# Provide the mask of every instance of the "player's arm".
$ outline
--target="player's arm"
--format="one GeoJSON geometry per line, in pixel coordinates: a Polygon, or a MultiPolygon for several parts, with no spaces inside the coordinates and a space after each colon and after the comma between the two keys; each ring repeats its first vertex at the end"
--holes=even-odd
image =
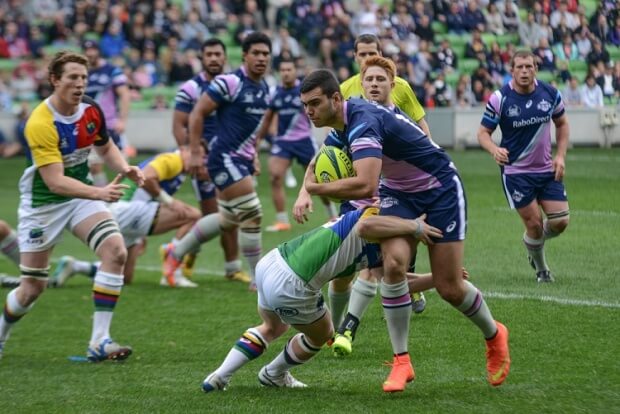
{"type": "Polygon", "coordinates": [[[141,170],[135,166],[130,166],[125,159],[118,148],[113,141],[108,139],[103,145],[95,145],[95,150],[99,156],[103,159],[105,164],[115,172],[120,175],[128,178],[135,182],[140,186],[144,183],[144,177],[141,170]]]}
{"type": "Polygon", "coordinates": [[[501,98],[499,91],[497,91],[489,98],[477,135],[478,141],[482,148],[491,154],[498,165],[503,165],[509,162],[509,151],[505,148],[500,147],[493,142],[492,135],[493,132],[499,123],[501,110],[499,111],[501,98]]]}
{"type": "Polygon", "coordinates": [[[189,144],[188,131],[189,113],[174,109],[173,114],[173,135],[178,146],[179,147],[185,146],[189,144]]]}
{"type": "Polygon", "coordinates": [[[375,194],[377,190],[381,171],[382,162],[381,158],[370,156],[353,161],[353,166],[356,172],[355,176],[341,179],[327,183],[317,183],[315,175],[307,173],[304,181],[306,189],[310,195],[326,196],[330,198],[346,200],[354,200],[372,198],[375,194]]]}
{"type": "Polygon", "coordinates": [[[259,142],[272,131],[273,127],[273,122],[275,118],[276,112],[272,109],[268,109],[263,116],[260,127],[256,135],[256,147],[258,150],[259,142]]]}
{"type": "Polygon", "coordinates": [[[565,160],[569,142],[569,123],[566,114],[564,114],[559,117],[553,119],[556,129],[556,142],[557,146],[556,150],[556,154],[553,160],[553,167],[556,181],[560,181],[563,179],[565,171],[565,160]]]}
{"type": "Polygon", "coordinates": [[[215,101],[206,93],[202,95],[189,115],[188,125],[189,133],[189,144],[191,155],[189,165],[189,171],[193,176],[199,173],[203,165],[203,160],[204,152],[201,144],[204,124],[204,119],[212,113],[218,108],[219,104],[215,101]]]}
{"type": "Polygon", "coordinates": [[[116,86],[115,92],[118,97],[119,113],[117,122],[115,126],[115,131],[120,134],[124,132],[126,128],[131,102],[131,96],[129,88],[126,84],[116,86]]]}
{"type": "Polygon", "coordinates": [[[424,213],[423,215],[414,220],[406,219],[394,216],[387,216],[371,215],[360,220],[356,225],[357,234],[361,237],[368,240],[379,240],[393,237],[406,236],[410,236],[421,241],[425,244],[433,244],[431,237],[438,238],[442,238],[442,231],[431,226],[425,222],[426,216],[424,213]]]}

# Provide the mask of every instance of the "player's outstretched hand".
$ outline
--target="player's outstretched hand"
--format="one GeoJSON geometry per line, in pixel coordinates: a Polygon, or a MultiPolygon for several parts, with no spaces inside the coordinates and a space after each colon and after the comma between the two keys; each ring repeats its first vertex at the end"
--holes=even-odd
{"type": "Polygon", "coordinates": [[[302,187],[296,200],[293,207],[293,215],[295,219],[299,224],[303,224],[308,220],[307,213],[313,213],[313,202],[311,197],[302,187]]]}
{"type": "Polygon", "coordinates": [[[442,231],[430,225],[425,222],[426,214],[423,214],[414,220],[418,226],[413,236],[418,240],[420,240],[423,244],[428,245],[434,244],[431,237],[438,238],[443,238],[442,231]]]}
{"type": "Polygon", "coordinates": [[[144,183],[145,179],[143,171],[138,167],[136,166],[129,166],[124,170],[122,175],[128,178],[133,181],[141,187],[144,183]]]}
{"type": "Polygon", "coordinates": [[[117,174],[113,181],[104,187],[98,189],[98,195],[97,199],[107,202],[115,202],[119,200],[124,194],[124,189],[130,188],[125,184],[120,184],[120,182],[123,178],[123,174],[117,174]]]}

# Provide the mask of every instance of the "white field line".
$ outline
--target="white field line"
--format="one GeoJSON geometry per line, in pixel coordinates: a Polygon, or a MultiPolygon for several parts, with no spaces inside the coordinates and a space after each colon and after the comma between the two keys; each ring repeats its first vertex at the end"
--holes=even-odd
{"type": "MultiPolygon", "coordinates": [[[[620,217],[620,212],[611,211],[589,210],[575,210],[571,209],[570,212],[571,215],[582,216],[606,217],[620,217]]],[[[492,207],[493,211],[508,212],[512,212],[512,210],[507,207],[492,207]]]]}

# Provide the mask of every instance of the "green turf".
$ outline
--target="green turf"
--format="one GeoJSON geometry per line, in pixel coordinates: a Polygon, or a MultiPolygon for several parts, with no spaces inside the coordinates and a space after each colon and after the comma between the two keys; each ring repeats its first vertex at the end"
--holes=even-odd
{"type": "MultiPolygon", "coordinates": [[[[274,343],[262,358],[238,371],[227,392],[205,395],[199,389],[204,376],[217,367],[241,332],[257,323],[255,295],[247,292],[245,285],[229,282],[212,273],[222,271],[222,257],[217,242],[204,246],[199,260],[198,289],[175,290],[158,287],[159,273],[147,269],[158,267],[157,246],[168,237],[151,238],[146,255],[140,258],[134,285],[125,288],[112,324],[114,337],[133,346],[136,353],[124,364],[105,363],[97,365],[68,362],[67,356],[84,354],[90,333],[92,306],[88,279],[76,277],[65,288],[47,291],[30,314],[17,324],[0,363],[0,412],[5,413],[149,413],[196,412],[261,413],[320,412],[399,413],[410,412],[463,413],[608,413],[620,411],[620,365],[618,356],[620,303],[618,286],[620,211],[620,150],[579,149],[568,152],[566,183],[571,205],[571,223],[565,234],[547,245],[548,260],[557,276],[556,284],[537,286],[521,245],[522,226],[516,214],[507,209],[496,167],[489,155],[478,150],[452,154],[465,184],[470,209],[466,261],[472,280],[484,293],[496,318],[505,322],[511,333],[513,367],[505,385],[495,390],[485,382],[483,343],[477,330],[433,292],[427,293],[428,307],[422,315],[414,315],[409,345],[418,377],[401,395],[384,395],[380,386],[389,369],[381,364],[390,358],[390,348],[378,300],[373,303],[364,319],[350,359],[336,359],[326,350],[293,374],[311,387],[303,390],[277,390],[260,388],[256,376],[259,369],[282,349],[285,337],[274,343]]],[[[0,216],[16,226],[17,180],[23,168],[23,160],[2,161],[0,216]]],[[[70,254],[87,258],[93,256],[68,233],[52,257],[70,254]]],[[[274,219],[266,177],[260,177],[260,190],[267,224],[274,219]]],[[[264,234],[264,252],[288,235],[264,234]]],[[[320,224],[327,216],[319,204],[315,210],[312,225],[320,224]]],[[[16,273],[14,266],[1,257],[0,272],[16,273]]],[[[429,270],[424,251],[419,254],[419,270],[429,270]]],[[[291,236],[312,227],[295,225],[291,236]]],[[[181,198],[193,201],[189,188],[184,188],[181,198]]],[[[0,291],[1,303],[8,289],[0,291]]],[[[295,195],[290,191],[289,206],[295,195]]]]}

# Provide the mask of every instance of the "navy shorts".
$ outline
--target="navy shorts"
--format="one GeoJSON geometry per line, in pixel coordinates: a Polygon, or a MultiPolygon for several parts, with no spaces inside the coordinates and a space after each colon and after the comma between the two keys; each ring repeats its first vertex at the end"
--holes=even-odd
{"type": "Polygon", "coordinates": [[[214,183],[210,180],[199,180],[193,177],[192,182],[192,186],[194,190],[196,197],[198,201],[208,200],[214,198],[216,195],[216,188],[214,183]]]}
{"type": "Polygon", "coordinates": [[[309,137],[309,138],[297,141],[274,140],[271,149],[271,156],[274,156],[290,160],[296,159],[298,163],[304,166],[307,166],[313,158],[317,151],[317,147],[313,139],[309,137]]]}
{"type": "Polygon", "coordinates": [[[252,176],[255,170],[254,169],[253,162],[226,154],[215,154],[210,151],[207,162],[209,174],[218,190],[222,190],[239,181],[248,176],[252,176]]]}
{"type": "Polygon", "coordinates": [[[555,180],[555,176],[553,172],[547,173],[534,173],[530,174],[526,173],[516,174],[502,174],[502,181],[505,195],[509,204],[512,209],[518,209],[526,206],[535,200],[539,200],[568,201],[565,188],[562,182],[555,180]]]}
{"type": "Polygon", "coordinates": [[[407,193],[380,186],[381,207],[379,214],[387,216],[396,216],[407,219],[414,219],[425,213],[427,214],[426,223],[441,230],[444,237],[440,239],[432,238],[435,243],[460,241],[465,239],[467,223],[467,204],[464,190],[458,175],[454,175],[450,181],[446,181],[442,187],[415,193],[407,193]]]}

